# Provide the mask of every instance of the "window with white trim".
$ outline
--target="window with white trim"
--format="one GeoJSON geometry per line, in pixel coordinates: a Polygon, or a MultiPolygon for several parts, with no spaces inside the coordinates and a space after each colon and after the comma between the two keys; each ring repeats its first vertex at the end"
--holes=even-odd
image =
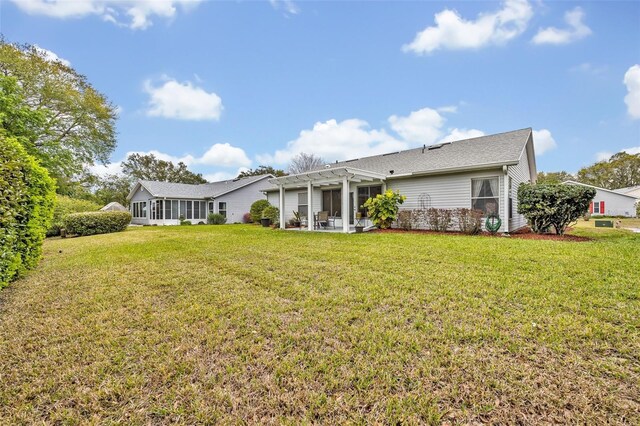
{"type": "Polygon", "coordinates": [[[146,218],[147,216],[146,212],[147,210],[147,205],[146,201],[144,202],[136,202],[132,203],[132,217],[135,218],[146,218]]]}
{"type": "Polygon", "coordinates": [[[219,202],[218,205],[218,213],[226,218],[227,216],[227,203],[225,202],[219,202]]]}
{"type": "Polygon", "coordinates": [[[600,214],[600,202],[598,201],[594,201],[593,204],[593,213],[598,214],[600,214]]]}
{"type": "Polygon", "coordinates": [[[298,195],[298,210],[297,210],[300,216],[306,218],[308,217],[308,192],[299,192],[298,195]]]}
{"type": "Polygon", "coordinates": [[[493,178],[472,179],[471,182],[472,189],[471,193],[472,195],[471,200],[472,208],[483,211],[485,215],[494,214],[499,214],[499,181],[498,177],[491,177],[493,178]]]}

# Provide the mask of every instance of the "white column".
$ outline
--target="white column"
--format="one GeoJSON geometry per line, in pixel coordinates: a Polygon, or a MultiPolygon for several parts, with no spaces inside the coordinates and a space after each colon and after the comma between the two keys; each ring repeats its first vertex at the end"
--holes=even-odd
{"type": "Polygon", "coordinates": [[[508,165],[503,168],[504,173],[503,175],[504,197],[504,205],[502,223],[502,232],[509,232],[509,184],[508,165]]]}
{"type": "Polygon", "coordinates": [[[342,193],[342,216],[343,232],[348,233],[349,231],[349,213],[350,215],[349,206],[349,180],[347,176],[343,176],[342,193]]]}
{"type": "Polygon", "coordinates": [[[307,229],[308,231],[312,231],[314,227],[314,223],[313,200],[313,187],[312,182],[310,179],[307,186],[308,195],[307,206],[308,206],[307,223],[307,229]]]}
{"type": "Polygon", "coordinates": [[[285,230],[285,218],[284,220],[285,214],[285,195],[284,186],[280,184],[279,203],[280,228],[285,230]]]}

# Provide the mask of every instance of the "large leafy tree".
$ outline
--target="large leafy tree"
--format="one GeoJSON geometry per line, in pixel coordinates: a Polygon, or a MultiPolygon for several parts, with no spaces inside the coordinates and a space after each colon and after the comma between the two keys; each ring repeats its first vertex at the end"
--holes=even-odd
{"type": "Polygon", "coordinates": [[[29,111],[31,117],[10,129],[29,153],[39,159],[41,164],[56,178],[70,178],[79,173],[88,165],[107,162],[116,145],[115,121],[117,116],[115,107],[87,81],[86,77],[59,61],[51,61],[43,51],[34,46],[10,44],[0,38],[0,75],[13,78],[2,82],[3,92],[8,93],[18,90],[20,102],[16,109],[22,117],[29,111]]]}
{"type": "Polygon", "coordinates": [[[271,174],[277,177],[288,175],[285,171],[280,169],[276,169],[271,166],[261,165],[255,169],[248,169],[250,170],[240,172],[237,178],[241,178],[253,176],[257,176],[267,174],[271,174]]]}
{"type": "Polygon", "coordinates": [[[537,177],[537,184],[556,184],[564,182],[568,180],[575,180],[575,177],[571,174],[564,171],[558,172],[538,172],[537,177]]]}
{"type": "Polygon", "coordinates": [[[127,160],[123,162],[121,166],[124,175],[129,178],[135,180],[150,180],[179,183],[194,184],[199,184],[208,182],[201,175],[191,172],[183,162],[180,162],[176,165],[169,161],[158,159],[154,154],[141,154],[135,153],[128,156],[127,160]]]}
{"type": "Polygon", "coordinates": [[[577,178],[580,182],[609,189],[615,189],[632,186],[640,185],[640,154],[629,154],[625,152],[620,152],[610,157],[609,160],[598,162],[590,166],[582,168],[578,171],[577,178]]]}
{"type": "Polygon", "coordinates": [[[103,206],[114,201],[126,206],[128,205],[127,197],[133,185],[133,180],[125,175],[119,174],[112,174],[99,178],[94,187],[94,200],[103,206]]]}

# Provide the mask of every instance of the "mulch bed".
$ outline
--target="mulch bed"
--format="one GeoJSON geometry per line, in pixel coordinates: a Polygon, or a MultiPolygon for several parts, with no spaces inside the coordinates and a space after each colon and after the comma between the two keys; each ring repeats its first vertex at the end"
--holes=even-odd
{"type": "MultiPolygon", "coordinates": [[[[591,241],[591,238],[573,235],[541,234],[535,234],[528,228],[523,228],[512,233],[505,235],[500,233],[496,234],[492,234],[488,232],[483,232],[477,235],[480,236],[494,238],[512,238],[536,240],[551,240],[556,241],[579,242],[591,241]]],[[[370,231],[376,233],[403,233],[422,234],[445,235],[467,235],[458,231],[450,231],[444,232],[429,230],[406,230],[395,228],[390,229],[378,229],[370,231]]],[[[569,231],[571,227],[566,230],[569,231]]]]}

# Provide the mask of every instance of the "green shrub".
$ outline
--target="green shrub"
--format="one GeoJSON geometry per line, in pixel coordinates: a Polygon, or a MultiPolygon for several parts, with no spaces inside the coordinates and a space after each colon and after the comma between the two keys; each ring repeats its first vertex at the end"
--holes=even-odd
{"type": "Polygon", "coordinates": [[[68,214],[82,212],[97,211],[102,207],[92,201],[76,199],[67,196],[57,195],[56,204],[54,211],[52,224],[46,234],[48,237],[60,235],[60,229],[64,227],[64,220],[68,214]]]}
{"type": "Polygon", "coordinates": [[[272,224],[280,223],[279,222],[279,210],[278,208],[274,206],[269,205],[262,211],[261,218],[268,218],[270,219],[272,224]]]}
{"type": "Polygon", "coordinates": [[[267,200],[263,199],[264,200],[258,200],[254,202],[251,206],[250,211],[251,220],[255,223],[259,223],[262,217],[262,214],[265,208],[271,205],[267,200]]]}
{"type": "Polygon", "coordinates": [[[518,213],[523,214],[528,220],[533,231],[537,233],[544,233],[552,226],[558,234],[563,235],[567,226],[588,212],[589,205],[595,196],[596,192],[593,188],[575,185],[553,184],[523,184],[518,187],[518,213]]]}
{"type": "Polygon", "coordinates": [[[39,165],[35,159],[29,155],[16,139],[6,137],[0,134],[0,212],[0,289],[11,281],[21,276],[27,271],[36,266],[41,254],[43,240],[51,222],[55,200],[55,185],[45,169],[39,165]]]}
{"type": "Polygon", "coordinates": [[[68,214],[64,222],[64,226],[69,234],[84,236],[116,232],[122,231],[126,229],[131,220],[131,215],[129,212],[109,211],[100,211],[96,212],[85,212],[68,214]]]}
{"type": "Polygon", "coordinates": [[[226,217],[221,214],[217,213],[210,213],[207,218],[207,224],[219,225],[227,223],[226,222],[226,217]]]}
{"type": "Polygon", "coordinates": [[[406,197],[389,189],[383,194],[379,194],[374,197],[370,198],[364,203],[363,207],[368,209],[368,215],[374,224],[379,228],[384,229],[389,228],[396,219],[398,214],[399,206],[404,203],[406,197]]]}

